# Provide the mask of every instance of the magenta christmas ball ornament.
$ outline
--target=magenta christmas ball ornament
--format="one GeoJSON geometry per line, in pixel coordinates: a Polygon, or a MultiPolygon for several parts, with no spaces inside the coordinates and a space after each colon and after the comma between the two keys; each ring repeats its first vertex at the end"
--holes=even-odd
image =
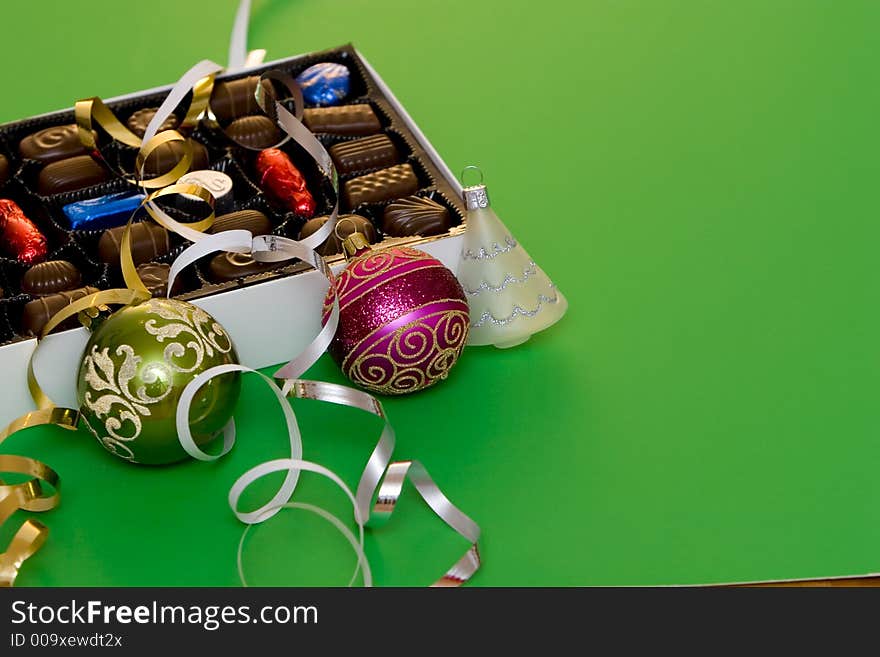
{"type": "MultiPolygon", "coordinates": [[[[371,250],[365,238],[357,232],[343,242],[350,263],[336,281],[340,310],[339,326],[329,351],[346,376],[356,384],[373,392],[390,395],[406,394],[427,388],[446,378],[458,359],[467,341],[469,326],[469,311],[465,293],[453,273],[438,260],[420,250],[402,246],[371,250]]],[[[322,323],[326,323],[332,307],[332,295],[325,299],[322,323]]]]}

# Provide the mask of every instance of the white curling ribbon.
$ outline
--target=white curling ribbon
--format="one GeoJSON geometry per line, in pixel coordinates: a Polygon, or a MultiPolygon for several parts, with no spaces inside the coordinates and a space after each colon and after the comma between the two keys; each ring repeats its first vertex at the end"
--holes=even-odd
{"type": "MultiPolygon", "coordinates": [[[[268,383],[279,402],[285,415],[290,447],[290,458],[298,460],[302,458],[302,442],[298,424],[292,409],[273,381],[258,371],[240,365],[229,364],[213,367],[198,375],[185,387],[178,404],[176,416],[178,439],[183,449],[193,458],[204,461],[214,461],[228,453],[234,445],[235,438],[234,417],[224,430],[224,443],[220,452],[214,456],[203,451],[194,442],[189,425],[189,413],[193,398],[201,387],[215,377],[234,372],[255,373],[268,383]]],[[[237,495],[233,503],[233,491],[230,492],[230,502],[236,515],[242,522],[249,523],[267,519],[276,513],[281,505],[289,501],[295,489],[299,476],[299,470],[290,470],[278,491],[269,502],[251,513],[240,513],[237,509],[237,495]]]]}
{"type": "Polygon", "coordinates": [[[247,37],[251,4],[250,0],[241,0],[237,10],[231,34],[228,55],[228,69],[233,70],[242,68],[246,65],[247,55],[247,37]]]}
{"type": "MultiPolygon", "coordinates": [[[[240,476],[230,490],[229,503],[237,517],[250,526],[264,521],[283,508],[296,508],[302,503],[287,503],[272,507],[266,507],[261,511],[246,513],[238,512],[238,502],[242,494],[251,484],[267,475],[278,472],[297,473],[307,471],[319,474],[331,480],[345,493],[353,507],[355,521],[358,527],[359,535],[357,542],[350,541],[358,556],[358,562],[349,584],[353,584],[359,572],[363,571],[364,585],[368,587],[372,586],[371,570],[364,551],[364,529],[365,519],[359,514],[354,495],[341,478],[328,468],[316,463],[295,458],[274,460],[255,466],[240,476]]],[[[347,538],[351,535],[344,523],[328,511],[312,505],[308,505],[313,510],[326,519],[330,520],[347,538]]],[[[242,583],[246,585],[241,560],[244,537],[248,530],[246,529],[240,542],[238,555],[239,573],[242,583]]],[[[289,407],[289,404],[281,402],[289,407]]]]}
{"type": "MultiPolygon", "coordinates": [[[[195,444],[188,427],[189,409],[198,389],[213,378],[235,371],[256,373],[268,383],[282,407],[287,425],[291,458],[274,460],[253,467],[238,478],[229,491],[229,504],[236,516],[247,525],[239,542],[237,564],[242,585],[247,585],[242,565],[242,554],[245,538],[253,525],[264,522],[284,508],[306,509],[328,520],[350,543],[359,559],[350,585],[362,571],[365,586],[372,586],[372,576],[363,546],[365,525],[378,526],[387,521],[393,512],[408,478],[427,504],[443,521],[471,544],[468,550],[433,586],[457,586],[468,580],[480,566],[477,542],[480,536],[480,527],[448,500],[419,461],[391,462],[395,443],[395,434],[380,402],[370,394],[342,385],[299,379],[322,355],[332,341],[339,321],[339,306],[332,272],[321,255],[315,251],[334,231],[338,216],[338,178],[332,160],[324,147],[296,116],[276,101],[274,106],[276,120],[281,129],[308,152],[331,182],[337,199],[328,220],[318,231],[301,241],[270,235],[254,237],[248,246],[248,231],[229,231],[208,236],[202,235],[175,260],[169,274],[169,291],[179,271],[197,260],[214,252],[228,250],[244,253],[249,249],[254,259],[261,262],[279,262],[297,258],[310,265],[327,279],[332,306],[327,322],[307,347],[273,375],[285,380],[281,389],[265,375],[242,366],[228,365],[212,368],[193,379],[183,391],[176,417],[181,446],[193,457],[202,460],[215,460],[230,451],[235,439],[234,420],[224,430],[224,445],[216,456],[206,453],[195,444]],[[340,477],[325,467],[302,459],[302,439],[293,409],[286,399],[291,396],[359,408],[384,420],[383,430],[365,466],[355,496],[340,477]],[[358,540],[336,516],[316,506],[290,501],[302,470],[320,474],[337,484],[352,502],[354,519],[359,529],[358,540]],[[242,513],[237,507],[243,491],[252,483],[273,472],[286,472],[284,481],[270,501],[255,511],[242,513]]],[[[237,61],[246,49],[246,22],[250,3],[245,0],[240,6],[230,52],[230,62],[237,61]]]]}
{"type": "MultiPolygon", "coordinates": [[[[157,110],[154,116],[148,124],[142,139],[142,144],[147,144],[158,132],[160,127],[173,113],[175,109],[192,89],[199,80],[208,76],[222,71],[223,67],[209,60],[202,60],[187,71],[172,88],[168,95],[157,110]]],[[[140,178],[143,179],[143,170],[138,172],[140,178]]]]}
{"type": "Polygon", "coordinates": [[[319,464],[303,460],[301,435],[294,412],[281,390],[270,378],[255,370],[240,365],[226,364],[211,368],[195,377],[184,389],[178,404],[176,416],[176,425],[179,441],[184,450],[193,458],[204,461],[214,461],[230,452],[235,442],[235,427],[233,418],[224,429],[224,442],[219,454],[209,454],[200,449],[192,437],[189,425],[189,413],[193,399],[202,386],[214,378],[236,372],[257,374],[268,385],[275,395],[285,416],[290,448],[290,458],[278,459],[260,464],[243,473],[231,487],[228,498],[229,504],[237,518],[247,525],[239,544],[237,560],[240,578],[243,585],[247,586],[242,564],[242,553],[244,540],[251,525],[266,521],[285,508],[303,508],[324,517],[339,530],[352,546],[357,555],[357,565],[349,583],[353,584],[362,571],[364,586],[372,586],[371,570],[363,548],[365,521],[356,504],[354,495],[341,478],[329,469],[319,464]],[[341,520],[327,511],[315,506],[289,502],[303,470],[319,474],[331,480],[345,493],[352,505],[355,520],[359,529],[359,540],[355,538],[341,520]],[[254,511],[244,512],[239,509],[239,501],[244,491],[257,480],[277,472],[285,472],[285,479],[271,500],[254,511]]]}
{"type": "Polygon", "coordinates": [[[287,380],[282,391],[299,398],[323,401],[353,407],[375,415],[384,421],[383,430],[362,474],[357,489],[355,506],[357,518],[367,518],[367,526],[378,527],[388,521],[396,507],[406,479],[410,481],[427,504],[443,521],[471,544],[463,556],[433,586],[457,586],[467,581],[481,565],[477,545],[481,532],[479,526],[450,501],[436,484],[422,464],[417,461],[390,462],[395,444],[395,434],[380,402],[371,394],[345,386],[319,381],[287,380]]]}
{"type": "Polygon", "coordinates": [[[247,50],[247,38],[251,5],[250,0],[241,0],[236,15],[231,34],[228,55],[228,70],[233,71],[262,64],[266,55],[266,49],[247,50]]]}
{"type": "MultiPolygon", "coordinates": [[[[343,535],[352,547],[358,559],[358,567],[349,582],[349,586],[353,585],[357,577],[358,572],[363,572],[364,587],[372,587],[372,575],[362,546],[347,526],[336,516],[322,508],[314,505],[303,503],[288,503],[281,506],[282,509],[300,509],[309,511],[327,520],[343,535]]],[[[249,586],[245,577],[242,559],[245,540],[251,530],[255,525],[251,524],[246,526],[239,543],[237,554],[237,565],[240,581],[245,588],[249,586]]]]}
{"type": "MultiPolygon", "coordinates": [[[[315,268],[328,281],[328,291],[332,296],[332,306],[326,322],[312,341],[293,359],[277,371],[273,376],[283,379],[295,379],[304,374],[321,356],[331,344],[338,325],[340,313],[332,272],[321,255],[309,248],[302,242],[276,236],[259,236],[254,239],[252,253],[255,260],[263,262],[272,262],[298,258],[315,268]]],[[[317,309],[319,313],[323,310],[317,309]]]]}
{"type": "Polygon", "coordinates": [[[251,232],[243,229],[235,229],[212,234],[203,234],[202,238],[185,249],[173,262],[169,271],[167,286],[167,296],[171,297],[171,292],[177,277],[182,270],[205,256],[218,252],[251,253],[253,238],[251,232]]]}

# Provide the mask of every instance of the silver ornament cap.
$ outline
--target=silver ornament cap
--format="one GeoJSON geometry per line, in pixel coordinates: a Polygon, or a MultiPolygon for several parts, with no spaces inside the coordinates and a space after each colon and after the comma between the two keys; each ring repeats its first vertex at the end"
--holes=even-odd
{"type": "Polygon", "coordinates": [[[487,208],[491,205],[490,204],[485,184],[480,184],[463,188],[463,197],[468,211],[487,208]]]}

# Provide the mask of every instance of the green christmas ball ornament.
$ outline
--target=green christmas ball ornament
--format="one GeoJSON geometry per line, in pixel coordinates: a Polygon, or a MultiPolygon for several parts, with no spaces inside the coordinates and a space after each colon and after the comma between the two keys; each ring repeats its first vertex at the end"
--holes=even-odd
{"type": "MultiPolygon", "coordinates": [[[[217,365],[238,363],[238,357],[230,337],[218,322],[203,310],[189,303],[166,298],[154,298],[137,305],[124,307],[109,317],[94,330],[84,352],[78,375],[77,394],[82,421],[108,451],[133,463],[156,465],[175,462],[188,457],[178,442],[175,419],[178,401],[185,386],[200,373],[217,365]]],[[[240,375],[231,373],[211,380],[198,391],[189,414],[194,439],[200,445],[210,442],[229,421],[240,393],[240,375]]]]}

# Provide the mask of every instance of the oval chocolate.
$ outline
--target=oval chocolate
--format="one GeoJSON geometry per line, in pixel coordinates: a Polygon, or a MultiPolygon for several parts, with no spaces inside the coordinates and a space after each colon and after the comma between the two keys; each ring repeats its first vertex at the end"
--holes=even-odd
{"type": "MultiPolygon", "coordinates": [[[[220,122],[225,122],[238,117],[261,112],[254,95],[260,76],[252,76],[237,80],[215,84],[212,93],[210,101],[210,110],[220,122]]],[[[271,82],[263,81],[263,89],[272,94],[271,82]]]]}
{"type": "Polygon", "coordinates": [[[448,231],[451,221],[449,210],[445,207],[429,198],[423,197],[412,196],[396,200],[385,207],[383,214],[383,231],[387,234],[394,237],[415,236],[428,236],[440,234],[448,231]]]}
{"type": "Polygon", "coordinates": [[[255,261],[250,254],[244,254],[227,252],[219,254],[212,259],[209,264],[210,278],[216,282],[224,282],[255,274],[267,272],[290,263],[263,263],[255,261]]]}
{"type": "Polygon", "coordinates": [[[82,155],[53,162],[45,166],[39,174],[37,185],[39,193],[44,196],[77,190],[98,184],[109,180],[111,176],[110,172],[88,155],[82,155]]]}
{"type": "Polygon", "coordinates": [[[23,276],[21,286],[22,291],[33,296],[43,296],[77,288],[81,282],[81,273],[73,264],[65,260],[53,260],[40,263],[30,268],[23,276]]]}
{"type": "Polygon", "coordinates": [[[5,183],[9,176],[9,162],[5,155],[0,154],[0,187],[5,183]]]}
{"type": "MultiPolygon", "coordinates": [[[[22,324],[24,332],[31,335],[38,335],[49,320],[63,308],[70,304],[91,294],[98,292],[98,288],[84,287],[73,290],[60,292],[33,300],[25,305],[22,318],[22,324]]],[[[73,328],[77,326],[77,318],[74,316],[67,319],[59,325],[59,329],[73,328]]]]}
{"type": "Polygon", "coordinates": [[[254,235],[262,235],[270,233],[273,225],[265,214],[256,210],[242,210],[217,217],[209,230],[210,233],[217,233],[229,230],[248,230],[254,235]]]}
{"type": "MultiPolygon", "coordinates": [[[[167,296],[167,287],[170,270],[170,265],[164,263],[148,262],[138,266],[136,270],[139,277],[153,297],[163,297],[167,296]]],[[[182,287],[181,280],[179,277],[175,279],[172,294],[178,294],[182,287]]]]}
{"type": "MultiPolygon", "coordinates": [[[[133,260],[136,265],[143,264],[168,253],[170,249],[170,240],[168,231],[161,226],[151,221],[144,221],[131,225],[131,248],[133,260]]],[[[125,226],[120,226],[104,231],[98,243],[98,254],[101,261],[119,266],[121,244],[125,226]]]]}
{"type": "MultiPolygon", "coordinates": [[[[144,177],[153,177],[170,172],[183,156],[183,142],[177,141],[170,141],[162,144],[150,153],[144,164],[144,177]]],[[[191,139],[189,141],[192,147],[192,160],[189,169],[205,169],[209,163],[208,151],[203,144],[191,139]]]]}
{"type": "Polygon", "coordinates": [[[54,126],[41,130],[26,137],[19,142],[19,152],[22,158],[35,160],[46,164],[75,156],[87,154],[88,150],[81,142],[78,135],[78,130],[76,124],[70,124],[59,126],[54,126]]]}
{"type": "Polygon", "coordinates": [[[230,123],[226,129],[226,134],[240,144],[250,148],[259,149],[268,148],[278,143],[281,138],[281,132],[274,122],[266,116],[245,116],[230,123]]]}

